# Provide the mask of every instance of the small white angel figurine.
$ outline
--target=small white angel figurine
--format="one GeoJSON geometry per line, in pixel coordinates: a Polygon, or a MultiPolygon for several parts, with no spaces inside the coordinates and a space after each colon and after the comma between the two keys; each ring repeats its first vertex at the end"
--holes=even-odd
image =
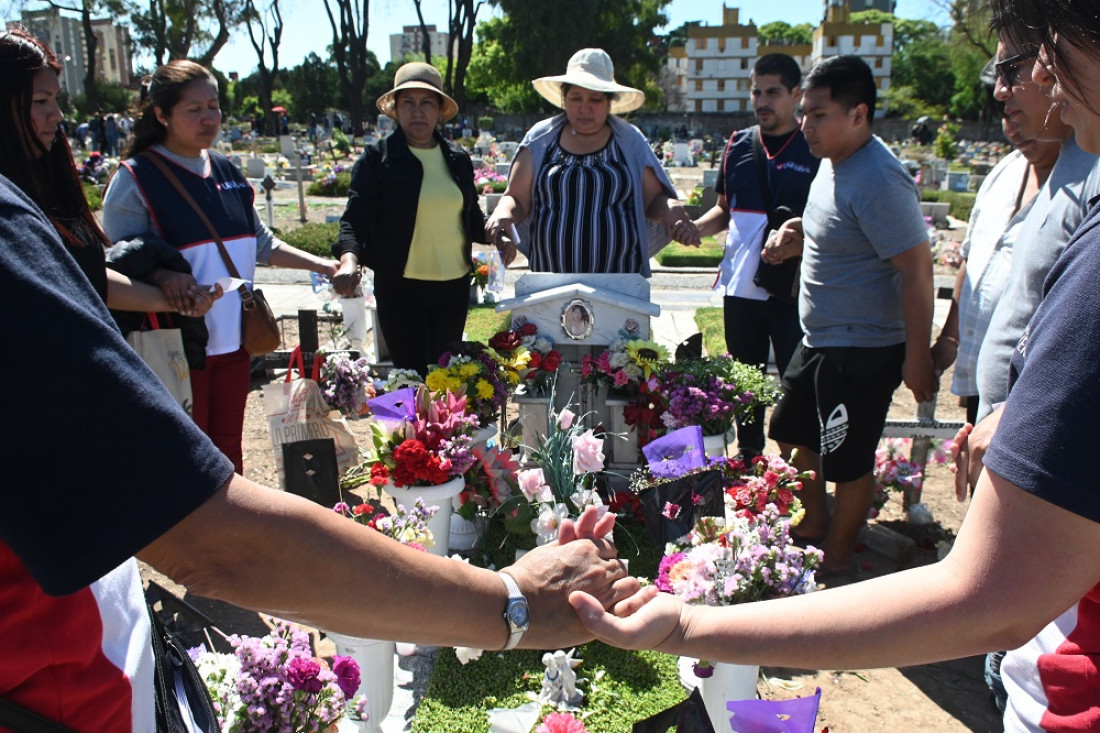
{"type": "Polygon", "coordinates": [[[543,654],[542,661],[546,668],[541,690],[538,697],[540,703],[568,709],[575,708],[583,701],[583,694],[577,688],[578,679],[574,670],[584,660],[572,658],[576,649],[572,649],[567,653],[561,650],[543,654]]]}

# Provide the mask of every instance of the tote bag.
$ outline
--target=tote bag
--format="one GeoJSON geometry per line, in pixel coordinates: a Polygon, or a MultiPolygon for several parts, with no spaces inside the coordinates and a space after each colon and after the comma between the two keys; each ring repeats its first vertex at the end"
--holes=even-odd
{"type": "Polygon", "coordinates": [[[156,313],[148,313],[146,319],[150,329],[129,332],[126,339],[135,351],[157,376],[167,390],[188,415],[193,414],[193,397],[190,379],[190,371],[184,350],[181,332],[179,328],[161,328],[156,313]]]}

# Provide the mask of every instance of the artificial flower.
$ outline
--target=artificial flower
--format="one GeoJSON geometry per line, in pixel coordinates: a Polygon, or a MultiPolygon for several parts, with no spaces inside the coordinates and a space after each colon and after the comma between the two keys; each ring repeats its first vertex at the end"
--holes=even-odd
{"type": "Polygon", "coordinates": [[[589,429],[583,433],[572,438],[573,458],[573,474],[578,475],[602,471],[605,457],[602,451],[604,440],[595,436],[593,430],[589,429]]]}

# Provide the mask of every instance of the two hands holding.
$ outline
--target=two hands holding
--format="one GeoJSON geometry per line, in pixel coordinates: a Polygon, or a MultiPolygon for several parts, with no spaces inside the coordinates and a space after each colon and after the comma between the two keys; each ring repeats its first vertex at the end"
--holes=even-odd
{"type": "Polygon", "coordinates": [[[157,270],[151,277],[152,284],[159,288],[172,310],[183,316],[192,317],[203,317],[223,294],[221,286],[217,284],[211,285],[199,285],[191,274],[166,270],[157,270]]]}
{"type": "Polygon", "coordinates": [[[565,647],[597,638],[608,643],[630,649],[659,648],[676,629],[683,604],[669,594],[659,594],[653,586],[642,587],[636,578],[629,576],[624,561],[616,559],[616,549],[608,538],[614,526],[614,516],[589,507],[576,521],[566,520],[561,526],[557,543],[534,550],[505,570],[516,579],[531,607],[531,623],[522,646],[541,648],[565,647]]]}

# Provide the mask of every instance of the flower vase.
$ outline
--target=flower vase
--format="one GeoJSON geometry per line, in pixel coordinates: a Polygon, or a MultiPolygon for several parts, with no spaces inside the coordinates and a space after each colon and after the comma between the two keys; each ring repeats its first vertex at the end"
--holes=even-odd
{"type": "Polygon", "coordinates": [[[708,458],[723,457],[727,457],[729,447],[732,443],[734,438],[734,434],[732,430],[723,434],[709,435],[703,435],[704,453],[708,458]]]}
{"type": "Polygon", "coordinates": [[[731,715],[726,707],[726,702],[753,699],[757,698],[757,684],[759,677],[759,666],[722,663],[710,663],[714,674],[705,678],[699,678],[694,671],[697,659],[682,656],[679,661],[679,667],[681,682],[688,691],[698,687],[709,717],[716,732],[733,730],[729,722],[731,715]]]}
{"type": "Polygon", "coordinates": [[[367,318],[365,302],[365,296],[340,298],[340,302],[345,333],[350,343],[350,348],[362,352],[367,330],[367,318]]]}
{"type": "Polygon", "coordinates": [[[445,557],[448,555],[452,508],[452,498],[458,495],[465,486],[465,478],[460,476],[437,486],[419,486],[397,487],[390,481],[382,489],[393,498],[395,502],[409,508],[414,506],[418,498],[423,500],[424,506],[438,506],[438,511],[427,523],[428,528],[432,533],[435,545],[428,551],[432,554],[445,557]]]}
{"type": "Polygon", "coordinates": [[[368,720],[353,722],[361,733],[381,733],[383,720],[387,717],[393,700],[394,690],[394,656],[396,646],[394,642],[345,635],[326,631],[326,636],[333,641],[338,655],[353,657],[360,667],[361,683],[355,694],[365,696],[367,700],[366,712],[368,716],[368,720]]]}
{"type": "Polygon", "coordinates": [[[449,536],[449,549],[456,551],[466,551],[474,549],[480,540],[488,523],[487,517],[476,515],[473,520],[467,520],[455,511],[450,517],[449,536]]]}

